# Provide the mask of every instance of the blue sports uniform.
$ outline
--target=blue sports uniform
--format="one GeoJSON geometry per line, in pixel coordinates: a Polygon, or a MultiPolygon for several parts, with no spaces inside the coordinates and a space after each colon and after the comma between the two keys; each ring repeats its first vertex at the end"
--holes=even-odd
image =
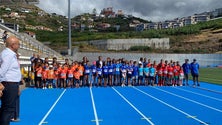
{"type": "Polygon", "coordinates": [[[185,63],[182,65],[184,74],[189,74],[190,66],[190,64],[189,63],[185,63]]]}
{"type": "Polygon", "coordinates": [[[197,63],[191,63],[190,67],[191,71],[191,74],[194,75],[198,75],[199,73],[199,64],[197,63]]]}

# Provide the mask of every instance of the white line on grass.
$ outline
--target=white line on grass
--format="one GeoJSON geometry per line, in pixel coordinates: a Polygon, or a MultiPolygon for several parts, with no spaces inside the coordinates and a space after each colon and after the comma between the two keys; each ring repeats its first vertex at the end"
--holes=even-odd
{"type": "Polygon", "coordinates": [[[170,92],[160,89],[156,87],[151,87],[158,90],[172,95],[183,99],[197,104],[205,107],[211,109],[222,113],[222,110],[212,107],[202,103],[198,102],[194,100],[189,99],[184,97],[170,92]]]}
{"type": "Polygon", "coordinates": [[[135,109],[133,110],[136,110],[143,118],[144,119],[150,123],[152,125],[154,125],[154,123],[148,118],[140,111],[129,101],[122,95],[119,91],[112,87],[113,90],[121,97],[133,108],[135,109]]]}
{"type": "Polygon", "coordinates": [[[173,106],[155,97],[139,89],[135,87],[133,87],[133,88],[142,93],[154,99],[155,100],[156,100],[165,105],[183,114],[190,118],[191,118],[199,122],[204,125],[208,125],[210,124],[206,123],[199,119],[195,117],[194,117],[191,115],[173,106]]]}
{"type": "Polygon", "coordinates": [[[180,88],[176,87],[171,87],[175,89],[176,89],[190,93],[191,93],[202,96],[208,98],[215,100],[220,101],[222,102],[222,99],[217,98],[209,96],[195,92],[194,92],[180,88]]]}
{"type": "Polygon", "coordinates": [[[54,108],[63,95],[66,91],[66,90],[65,88],[58,98],[54,103],[49,110],[45,115],[38,125],[41,125],[45,123],[45,120],[54,108]]]}
{"type": "Polygon", "coordinates": [[[222,80],[218,79],[212,79],[208,77],[203,77],[200,79],[212,80],[212,81],[216,81],[219,82],[217,81],[221,82],[222,80]]]}
{"type": "Polygon", "coordinates": [[[95,104],[93,94],[91,86],[90,89],[90,93],[93,107],[95,119],[96,125],[99,125],[99,121],[97,113],[95,104]]]}

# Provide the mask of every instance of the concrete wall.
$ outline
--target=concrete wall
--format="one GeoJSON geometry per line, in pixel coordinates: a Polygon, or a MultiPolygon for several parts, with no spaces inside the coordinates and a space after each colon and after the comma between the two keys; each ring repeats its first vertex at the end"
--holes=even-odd
{"type": "Polygon", "coordinates": [[[131,48],[129,47],[136,46],[147,46],[153,48],[165,49],[169,49],[170,47],[169,42],[169,38],[153,38],[151,39],[114,39],[102,40],[90,41],[89,44],[93,45],[100,49],[111,50],[127,50],[131,48]]]}
{"type": "Polygon", "coordinates": [[[222,54],[157,54],[139,53],[91,53],[77,52],[79,53],[75,53],[74,57],[73,55],[73,60],[81,61],[84,56],[88,57],[89,61],[91,62],[97,60],[100,55],[103,57],[103,61],[104,60],[108,57],[117,59],[122,58],[124,58],[128,60],[134,60],[138,61],[140,57],[146,57],[147,59],[151,59],[152,61],[156,60],[158,62],[161,60],[159,59],[169,60],[180,61],[181,64],[184,63],[184,59],[189,59],[191,63],[194,58],[197,59],[197,60],[201,66],[211,66],[222,65],[222,54]]]}

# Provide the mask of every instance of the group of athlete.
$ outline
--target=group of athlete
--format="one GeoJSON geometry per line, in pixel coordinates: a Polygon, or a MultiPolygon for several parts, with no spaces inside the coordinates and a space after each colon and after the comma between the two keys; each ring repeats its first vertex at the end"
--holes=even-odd
{"type": "Polygon", "coordinates": [[[121,59],[115,59],[107,58],[104,61],[100,55],[97,61],[89,62],[87,57],[83,57],[83,61],[74,61],[70,63],[70,59],[65,59],[65,63],[59,63],[54,57],[51,63],[47,57],[43,60],[38,56],[34,56],[31,58],[32,64],[32,68],[35,75],[35,87],[44,89],[49,88],[67,88],[89,87],[96,86],[94,87],[119,86],[138,86],[142,85],[147,86],[177,86],[188,85],[188,78],[190,70],[194,80],[193,85],[199,85],[198,77],[199,75],[199,65],[194,58],[193,63],[188,63],[189,59],[185,59],[185,63],[181,66],[178,61],[170,61],[161,59],[158,63],[154,60],[152,63],[150,59],[146,60],[146,58],[141,58],[137,61],[121,59]]]}

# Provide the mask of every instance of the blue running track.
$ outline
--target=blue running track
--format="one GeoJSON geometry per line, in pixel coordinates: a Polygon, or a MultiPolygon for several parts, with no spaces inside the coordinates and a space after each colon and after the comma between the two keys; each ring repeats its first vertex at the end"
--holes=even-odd
{"type": "Polygon", "coordinates": [[[21,97],[20,122],[12,122],[11,125],[222,125],[222,86],[214,85],[205,83],[201,83],[201,87],[181,86],[183,87],[152,87],[148,86],[132,87],[115,87],[97,88],[51,89],[46,90],[29,88],[22,91],[21,97]]]}

